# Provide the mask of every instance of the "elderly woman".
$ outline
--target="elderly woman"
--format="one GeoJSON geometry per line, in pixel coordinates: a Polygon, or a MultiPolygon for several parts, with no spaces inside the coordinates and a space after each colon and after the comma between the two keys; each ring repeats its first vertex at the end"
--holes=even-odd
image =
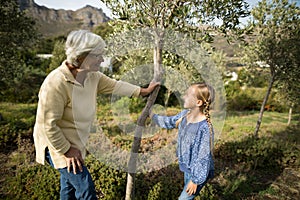
{"type": "Polygon", "coordinates": [[[45,160],[60,172],[61,192],[60,190],[61,199],[82,199],[86,200],[93,199],[97,199],[94,185],[89,172],[84,164],[84,159],[86,155],[86,150],[85,145],[89,135],[90,127],[94,119],[96,108],[96,98],[98,93],[107,94],[112,93],[122,95],[132,96],[147,95],[152,92],[159,83],[150,83],[148,88],[141,88],[126,82],[118,81],[110,78],[98,71],[100,63],[104,61],[102,55],[105,44],[101,37],[86,30],[72,31],[67,37],[66,46],[66,50],[67,60],[49,74],[44,81],[40,89],[38,106],[37,110],[36,121],[33,133],[36,151],[36,159],[38,163],[44,164],[45,160]]]}

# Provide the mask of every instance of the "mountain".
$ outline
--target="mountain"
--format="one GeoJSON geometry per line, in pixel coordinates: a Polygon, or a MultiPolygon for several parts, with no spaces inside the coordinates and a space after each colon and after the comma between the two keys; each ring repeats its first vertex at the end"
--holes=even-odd
{"type": "Polygon", "coordinates": [[[100,24],[106,22],[110,20],[106,15],[100,7],[100,9],[87,5],[86,7],[76,10],[76,11],[60,9],[59,10],[53,9],[48,8],[44,6],[41,6],[35,3],[34,0],[18,0],[20,7],[20,9],[25,11],[31,16],[36,19],[40,32],[45,36],[52,36],[65,35],[72,30],[79,29],[91,29],[100,24]]]}

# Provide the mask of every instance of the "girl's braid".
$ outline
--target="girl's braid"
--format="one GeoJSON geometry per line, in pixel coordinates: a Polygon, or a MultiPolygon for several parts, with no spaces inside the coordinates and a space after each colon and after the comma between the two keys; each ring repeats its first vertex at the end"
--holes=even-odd
{"type": "Polygon", "coordinates": [[[213,135],[212,126],[210,114],[210,102],[209,100],[205,100],[204,104],[204,108],[203,110],[205,117],[206,115],[206,120],[209,126],[210,134],[210,142],[211,152],[213,155],[213,135]]]}

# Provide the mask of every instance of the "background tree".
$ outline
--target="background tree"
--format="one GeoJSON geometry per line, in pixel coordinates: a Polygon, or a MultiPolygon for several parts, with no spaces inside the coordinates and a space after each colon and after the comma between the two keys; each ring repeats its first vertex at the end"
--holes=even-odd
{"type": "MultiPolygon", "coordinates": [[[[149,28],[153,29],[152,36],[154,38],[153,53],[153,59],[154,73],[153,78],[157,81],[161,81],[162,75],[162,69],[164,42],[164,37],[167,29],[171,29],[175,31],[179,31],[187,34],[201,42],[202,41],[212,39],[208,31],[212,27],[208,26],[202,26],[213,22],[216,17],[222,20],[222,24],[220,28],[224,34],[229,29],[233,29],[238,25],[240,17],[246,15],[247,4],[241,0],[234,1],[228,0],[223,1],[203,0],[191,0],[193,1],[179,0],[172,1],[152,0],[145,1],[137,0],[127,0],[123,1],[113,0],[105,0],[104,3],[112,10],[112,14],[118,18],[117,22],[122,21],[119,27],[114,30],[121,31],[139,28],[149,28]]],[[[142,131],[141,128],[145,126],[145,122],[150,108],[153,105],[158,93],[159,88],[157,88],[149,97],[146,105],[142,113],[137,122],[137,127],[132,147],[132,155],[137,155],[140,144],[142,131]]],[[[133,190],[136,165],[136,156],[131,156],[128,165],[132,173],[128,173],[126,195],[126,199],[132,199],[134,194],[133,190]]],[[[126,39],[121,42],[126,43],[126,39]]]]}
{"type": "Polygon", "coordinates": [[[112,32],[113,34],[114,29],[113,31],[113,27],[108,24],[110,22],[104,22],[106,23],[102,23],[97,26],[93,31],[94,33],[99,35],[104,39],[106,39],[112,32]]]}
{"type": "Polygon", "coordinates": [[[1,56],[0,55],[1,63],[1,74],[3,75],[2,79],[6,78],[8,79],[14,76],[14,75],[18,69],[18,64],[21,62],[20,51],[24,50],[32,45],[35,41],[37,34],[35,27],[35,21],[31,18],[28,17],[25,13],[20,11],[19,6],[16,0],[1,0],[1,11],[0,13],[2,21],[2,24],[0,28],[1,56]]]}
{"type": "Polygon", "coordinates": [[[51,62],[48,69],[47,68],[47,73],[48,73],[60,66],[65,59],[66,59],[65,48],[65,40],[59,40],[61,41],[56,41],[53,48],[51,62]]]}
{"type": "Polygon", "coordinates": [[[38,45],[37,43],[36,50],[37,54],[51,54],[54,48],[55,43],[59,41],[64,41],[66,40],[66,36],[65,35],[61,35],[54,37],[48,36],[50,37],[42,36],[42,34],[39,38],[38,45]]]}
{"type": "Polygon", "coordinates": [[[254,136],[258,138],[258,133],[262,120],[264,109],[267,102],[273,86],[275,82],[282,84],[282,83],[293,92],[287,92],[285,101],[287,101],[289,94],[297,94],[296,91],[300,88],[293,83],[299,82],[299,50],[300,12],[299,7],[297,7],[295,3],[291,3],[287,0],[271,0],[273,1],[261,0],[258,4],[251,12],[253,17],[252,21],[249,23],[249,27],[253,30],[254,35],[250,38],[246,47],[245,56],[251,66],[255,68],[259,67],[257,63],[263,63],[265,67],[269,70],[270,77],[267,91],[261,107],[259,116],[255,130],[254,136]]]}
{"type": "Polygon", "coordinates": [[[282,101],[290,107],[289,110],[288,125],[290,125],[292,117],[292,112],[293,108],[300,108],[300,85],[298,84],[300,80],[300,44],[300,35],[299,26],[300,18],[299,16],[300,10],[298,6],[298,18],[295,22],[296,27],[291,26],[290,28],[292,29],[290,35],[292,37],[288,39],[283,41],[286,45],[290,47],[288,51],[283,56],[289,55],[288,59],[286,59],[286,65],[290,66],[288,70],[286,71],[284,76],[280,76],[279,78],[279,82],[277,86],[280,90],[282,98],[282,101]]]}
{"type": "Polygon", "coordinates": [[[29,52],[32,48],[37,38],[37,32],[35,26],[35,21],[20,10],[16,0],[1,0],[0,15],[1,20],[0,33],[0,75],[0,88],[2,96],[7,95],[2,92],[7,92],[6,88],[14,88],[16,81],[22,80],[23,73],[27,64],[25,62],[24,53],[29,52]]]}

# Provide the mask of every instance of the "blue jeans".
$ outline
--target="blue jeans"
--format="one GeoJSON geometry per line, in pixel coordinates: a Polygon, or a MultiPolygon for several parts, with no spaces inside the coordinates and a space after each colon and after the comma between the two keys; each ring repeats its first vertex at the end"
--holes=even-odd
{"type": "MultiPolygon", "coordinates": [[[[58,169],[60,173],[60,199],[63,200],[97,200],[95,187],[90,174],[86,166],[83,166],[83,170],[82,172],[78,171],[75,175],[71,170],[70,174],[67,170],[67,168],[62,168],[58,169]]],[[[48,163],[53,167],[54,167],[49,151],[46,150],[45,157],[48,163]]]]}
{"type": "Polygon", "coordinates": [[[192,200],[198,195],[199,195],[200,192],[204,185],[205,185],[207,181],[206,181],[203,183],[197,186],[197,189],[195,193],[190,196],[188,194],[186,191],[188,184],[191,180],[191,174],[189,173],[184,172],[184,185],[183,192],[182,190],[180,197],[179,195],[179,200],[192,200]]]}

